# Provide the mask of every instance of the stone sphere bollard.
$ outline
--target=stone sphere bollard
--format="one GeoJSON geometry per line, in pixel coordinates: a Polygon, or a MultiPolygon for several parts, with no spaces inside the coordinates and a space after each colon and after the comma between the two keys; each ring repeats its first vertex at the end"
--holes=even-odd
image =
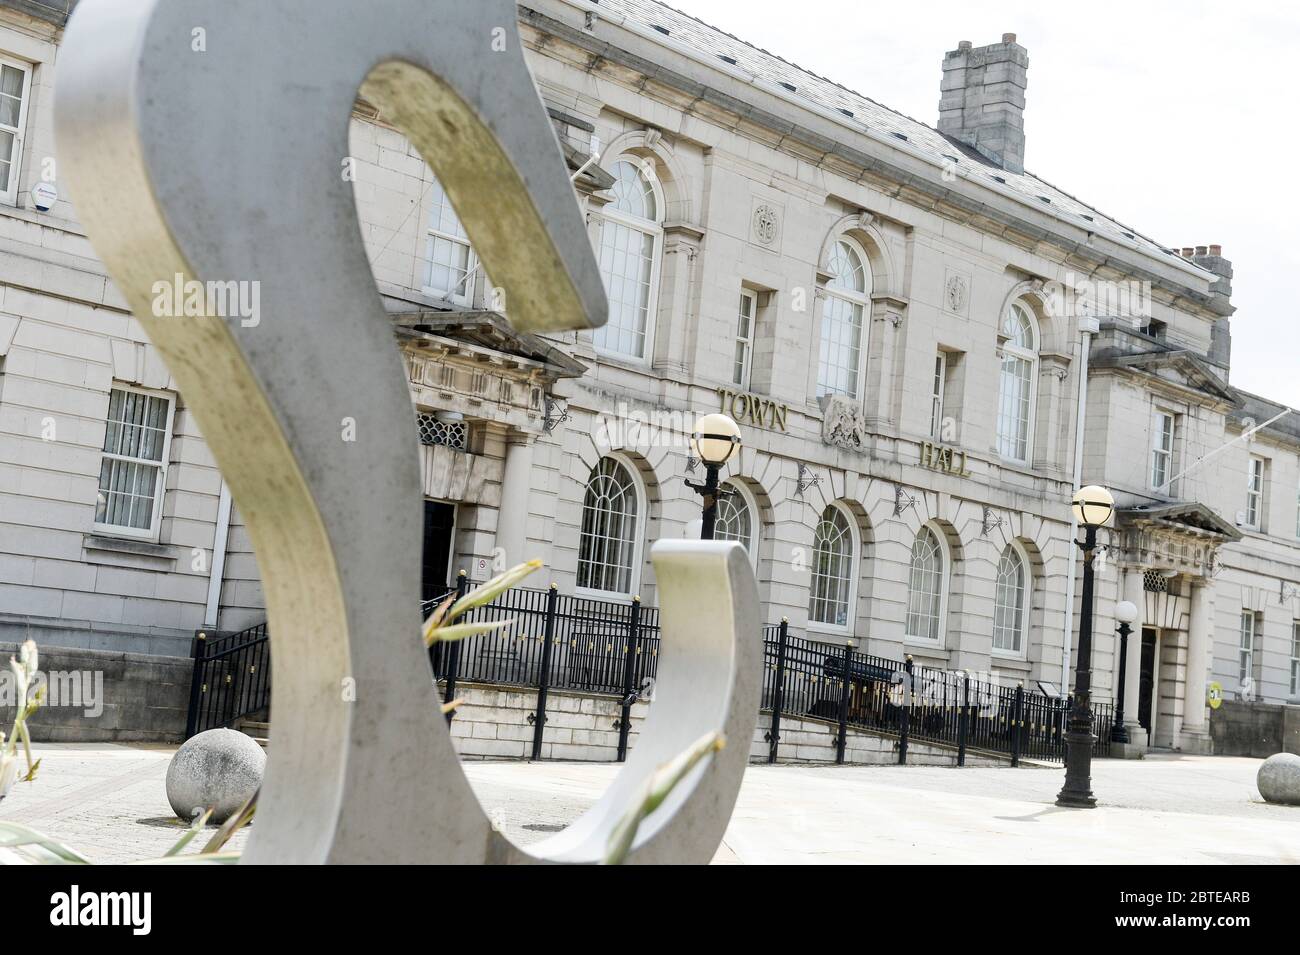
{"type": "Polygon", "coordinates": [[[1257,775],[1257,788],[1266,802],[1300,806],[1300,755],[1288,753],[1279,753],[1266,758],[1257,775]]]}
{"type": "Polygon", "coordinates": [[[192,822],[196,810],[213,809],[210,823],[220,824],[241,808],[260,786],[266,763],[266,753],[253,739],[243,733],[228,729],[213,729],[198,734],[184,743],[172,758],[166,774],[166,794],[172,809],[183,821],[192,822]]]}

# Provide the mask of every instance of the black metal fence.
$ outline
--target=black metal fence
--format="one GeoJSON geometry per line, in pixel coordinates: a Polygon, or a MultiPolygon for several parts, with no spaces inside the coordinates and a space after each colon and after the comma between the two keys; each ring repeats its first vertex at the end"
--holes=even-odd
{"type": "Polygon", "coordinates": [[[267,627],[264,623],[238,632],[199,631],[192,642],[193,670],[185,739],[205,730],[232,725],[238,719],[259,713],[270,705],[270,656],[267,627]]]}
{"type": "MultiPolygon", "coordinates": [[[[771,712],[767,738],[770,762],[777,760],[783,717],[811,718],[838,723],[837,761],[843,762],[847,728],[858,727],[896,735],[900,763],[906,763],[909,740],[923,741],[956,746],[958,765],[964,765],[969,750],[1008,755],[1015,765],[1023,758],[1059,762],[1064,759],[1064,737],[1071,698],[1058,698],[986,680],[965,673],[915,665],[910,657],[902,662],[790,636],[787,623],[763,628],[765,667],[762,708],[771,712]]],[[[1092,705],[1095,756],[1109,756],[1112,703],[1095,701],[1092,705]]]]}
{"type": "MultiPolygon", "coordinates": [[[[782,717],[809,718],[838,723],[837,760],[843,762],[849,726],[897,735],[900,762],[905,762],[910,739],[956,746],[960,765],[969,749],[1007,755],[1016,764],[1023,758],[1061,762],[1064,757],[1064,734],[1070,701],[985,680],[957,671],[947,671],[869,655],[843,647],[789,636],[787,622],[763,627],[765,666],[761,707],[771,715],[767,736],[770,762],[778,757],[782,717]]],[[[534,729],[534,759],[540,754],[548,690],[555,688],[613,694],[621,698],[619,759],[624,757],[630,706],[655,678],[660,644],[657,609],[560,594],[553,588],[547,591],[516,588],[487,606],[470,611],[462,620],[473,621],[514,620],[513,627],[447,644],[434,644],[430,656],[436,678],[446,682],[445,697],[453,699],[458,681],[538,688],[539,698],[534,729]]],[[[1108,756],[1112,710],[1109,702],[1093,702],[1094,755],[1108,756]]],[[[459,593],[468,589],[462,576],[459,593]]]]}
{"type": "MultiPolygon", "coordinates": [[[[787,622],[763,627],[764,667],[761,708],[771,714],[766,734],[770,763],[779,757],[782,718],[807,718],[836,723],[837,761],[843,762],[850,726],[896,736],[899,762],[905,764],[910,740],[955,746],[958,765],[964,765],[968,750],[1006,755],[1015,765],[1023,758],[1060,762],[1064,757],[1064,737],[1070,701],[969,675],[870,655],[850,648],[790,636],[787,622]]],[[[558,593],[555,587],[545,590],[514,588],[486,606],[469,611],[458,622],[512,620],[512,626],[429,649],[434,678],[445,682],[444,698],[453,699],[459,681],[538,689],[531,756],[540,758],[550,689],[612,694],[620,699],[618,759],[626,757],[631,705],[648,694],[655,679],[660,645],[659,612],[634,600],[627,604],[558,593]]],[[[270,702],[270,657],[265,624],[235,633],[199,632],[194,641],[194,672],[186,736],[262,711],[270,702]]],[[[1112,703],[1093,701],[1094,756],[1109,756],[1112,703]]],[[[466,594],[469,582],[461,575],[456,593],[466,594]]],[[[423,607],[426,614],[449,593],[423,607]]]]}

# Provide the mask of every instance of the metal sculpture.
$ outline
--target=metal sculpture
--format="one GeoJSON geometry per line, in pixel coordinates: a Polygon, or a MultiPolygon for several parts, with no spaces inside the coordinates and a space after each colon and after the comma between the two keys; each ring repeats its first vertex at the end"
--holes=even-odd
{"type": "Polygon", "coordinates": [[[721,839],[739,786],[757,713],[761,657],[754,576],[738,544],[660,542],[652,552],[662,598],[663,655],[658,698],[631,759],[601,801],[567,831],[524,851],[493,831],[462,772],[431,688],[417,621],[420,486],[410,399],[394,338],[366,258],[347,168],[349,119],[358,90],[406,135],[435,169],[493,279],[508,290],[509,319],[521,331],[554,331],[602,324],[607,307],[597,267],[554,134],[523,58],[512,0],[276,0],[81,0],[69,24],[59,62],[56,121],[60,159],[79,215],[109,271],[171,370],[234,494],[258,555],[276,660],[275,735],[258,816],[245,856],[249,862],[593,862],[602,859],[610,833],[653,770],[708,731],[723,730],[731,745],[695,769],[641,825],[628,862],[708,861],[721,839]]]}

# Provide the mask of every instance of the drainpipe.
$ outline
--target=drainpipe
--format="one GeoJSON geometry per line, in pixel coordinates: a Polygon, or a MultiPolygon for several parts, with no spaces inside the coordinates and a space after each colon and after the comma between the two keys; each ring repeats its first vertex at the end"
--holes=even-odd
{"type": "Polygon", "coordinates": [[[228,486],[223,477],[221,485],[218,512],[212,554],[212,559],[204,618],[204,628],[216,629],[218,619],[220,592],[224,574],[231,509],[231,496],[228,486]]]}
{"type": "MultiPolygon", "coordinates": [[[[1099,330],[1099,320],[1089,317],[1080,318],[1080,354],[1073,468],[1073,492],[1082,486],[1082,469],[1090,347],[1092,335],[1099,330]]],[[[1077,561],[1074,551],[1074,542],[1077,538],[1078,526],[1070,507],[1071,518],[1068,545],[1069,551],[1069,570],[1067,575],[1063,641],[1063,652],[1061,664],[1061,680],[1064,696],[1070,692],[1070,661],[1073,626],[1073,615],[1076,583],[1077,561]]]]}

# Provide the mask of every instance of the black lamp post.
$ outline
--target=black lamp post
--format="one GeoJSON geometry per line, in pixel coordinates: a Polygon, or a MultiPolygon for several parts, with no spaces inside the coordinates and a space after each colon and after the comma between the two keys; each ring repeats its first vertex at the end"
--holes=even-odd
{"type": "Polygon", "coordinates": [[[686,484],[703,497],[701,540],[713,540],[718,499],[728,493],[720,489],[718,479],[720,467],[732,457],[741,444],[740,430],[735,421],[725,414],[713,413],[700,417],[690,440],[691,451],[705,466],[706,478],[703,484],[687,479],[686,484]]]}
{"type": "Polygon", "coordinates": [[[1094,741],[1090,700],[1093,600],[1093,559],[1097,538],[1097,529],[1108,521],[1114,509],[1113,497],[1105,488],[1093,485],[1082,488],[1074,495],[1072,505],[1075,520],[1085,529],[1084,542],[1077,542],[1083,551],[1084,564],[1075,684],[1072,707],[1068,718],[1066,737],[1066,781],[1056,800],[1059,807],[1093,808],[1097,802],[1091,790],[1090,769],[1094,741]]]}
{"type": "Polygon", "coordinates": [[[1117,630],[1120,636],[1120,649],[1118,683],[1116,704],[1110,738],[1113,743],[1129,744],[1130,739],[1124,720],[1124,705],[1127,651],[1128,638],[1132,631],[1131,624],[1137,619],[1138,609],[1131,601],[1122,601],[1116,606],[1115,613],[1118,624],[1117,630]]]}

